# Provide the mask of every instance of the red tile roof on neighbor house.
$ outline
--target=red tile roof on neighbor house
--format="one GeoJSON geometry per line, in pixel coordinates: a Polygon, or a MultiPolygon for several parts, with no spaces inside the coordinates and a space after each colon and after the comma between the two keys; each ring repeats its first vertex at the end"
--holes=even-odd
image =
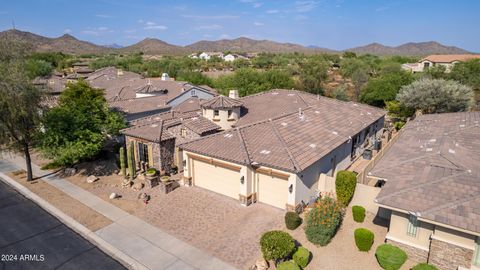
{"type": "Polygon", "coordinates": [[[426,57],[419,61],[419,62],[428,61],[435,63],[451,63],[457,61],[465,61],[473,59],[480,59],[480,54],[461,54],[459,55],[431,55],[426,57]]]}
{"type": "Polygon", "coordinates": [[[212,135],[180,145],[183,149],[200,154],[233,162],[243,164],[257,163],[261,165],[296,173],[304,170],[356,134],[385,115],[385,111],[380,109],[352,102],[345,102],[323,97],[319,97],[300,91],[278,89],[241,99],[246,104],[247,99],[249,104],[247,116],[251,113],[258,113],[262,120],[253,122],[256,117],[249,117],[249,123],[239,127],[212,135]],[[275,106],[280,104],[284,105],[279,107],[275,106]],[[288,112],[286,108],[292,109],[288,112]]]}
{"type": "Polygon", "coordinates": [[[480,112],[455,113],[437,114],[420,116],[406,125],[398,140],[373,169],[370,174],[388,180],[375,200],[381,205],[415,213],[421,218],[475,232],[480,234],[480,112]]]}

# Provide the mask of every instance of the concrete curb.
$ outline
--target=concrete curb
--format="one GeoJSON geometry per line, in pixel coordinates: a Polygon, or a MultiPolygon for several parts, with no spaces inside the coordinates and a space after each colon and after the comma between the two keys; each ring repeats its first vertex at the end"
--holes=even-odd
{"type": "Polygon", "coordinates": [[[146,270],[150,269],[107,242],[99,236],[69,216],[64,213],[54,206],[5,174],[0,171],[0,180],[4,180],[4,182],[12,187],[26,197],[33,201],[46,211],[57,218],[67,226],[99,248],[101,250],[121,263],[121,264],[130,269],[141,270],[146,270]]]}

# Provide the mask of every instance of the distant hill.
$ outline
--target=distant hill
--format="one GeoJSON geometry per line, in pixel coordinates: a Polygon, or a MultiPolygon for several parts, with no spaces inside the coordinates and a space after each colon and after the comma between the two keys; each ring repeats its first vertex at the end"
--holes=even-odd
{"type": "Polygon", "coordinates": [[[104,47],[117,49],[121,48],[125,47],[124,46],[114,43],[112,44],[103,45],[104,47]]]}
{"type": "Polygon", "coordinates": [[[98,45],[88,42],[79,40],[72,36],[67,34],[57,38],[51,38],[45,37],[28,32],[17,30],[8,30],[0,33],[0,39],[7,38],[7,37],[23,41],[32,45],[34,50],[41,52],[49,52],[56,51],[73,54],[82,54],[101,53],[105,53],[112,50],[103,46],[98,45]]]}
{"type": "MultiPolygon", "coordinates": [[[[214,41],[201,41],[185,46],[174,45],[155,38],[147,38],[135,44],[124,47],[115,44],[103,46],[80,40],[68,34],[62,36],[57,38],[51,38],[42,36],[28,32],[17,30],[7,30],[0,33],[0,38],[12,37],[15,39],[24,41],[32,45],[35,50],[43,52],[56,51],[72,54],[86,54],[121,53],[143,52],[144,54],[157,55],[185,55],[194,52],[209,51],[226,52],[224,51],[241,52],[266,52],[277,53],[290,52],[313,53],[338,53],[341,52],[312,45],[307,47],[301,45],[290,43],[283,43],[267,40],[256,40],[244,37],[233,39],[225,39],[214,41]]],[[[435,54],[465,54],[469,52],[460,48],[452,46],[446,46],[432,40],[431,42],[408,43],[396,47],[386,46],[378,43],[374,43],[364,46],[352,48],[344,51],[351,51],[359,54],[392,55],[415,55],[415,56],[435,54]]]]}
{"type": "Polygon", "coordinates": [[[416,43],[412,42],[401,45],[395,47],[387,46],[377,43],[373,43],[365,46],[357,47],[346,50],[347,51],[351,51],[360,54],[390,55],[419,55],[442,54],[468,54],[469,52],[463,49],[453,46],[446,46],[434,41],[428,42],[420,42],[416,43]]]}
{"type": "Polygon", "coordinates": [[[187,46],[185,47],[193,51],[218,51],[225,52],[223,51],[242,52],[270,52],[274,53],[285,52],[303,52],[307,53],[312,52],[318,52],[322,51],[327,52],[334,52],[331,50],[319,48],[308,48],[297,44],[287,43],[282,43],[266,40],[256,40],[244,37],[233,39],[225,39],[214,41],[200,41],[187,46]]]}
{"type": "Polygon", "coordinates": [[[135,44],[119,49],[122,52],[132,53],[133,52],[142,52],[146,54],[157,54],[178,55],[187,54],[189,50],[184,47],[170,44],[158,39],[151,38],[147,38],[135,44]]]}

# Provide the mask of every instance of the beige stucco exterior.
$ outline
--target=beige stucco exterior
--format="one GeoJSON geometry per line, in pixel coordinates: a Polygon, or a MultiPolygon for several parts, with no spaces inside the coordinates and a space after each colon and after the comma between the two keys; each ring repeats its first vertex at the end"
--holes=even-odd
{"type": "Polygon", "coordinates": [[[430,243],[430,237],[433,233],[434,229],[434,225],[433,225],[420,221],[417,230],[416,236],[411,236],[407,234],[407,230],[409,221],[409,215],[401,212],[392,211],[390,222],[390,226],[389,231],[386,237],[387,239],[406,244],[413,246],[420,249],[428,251],[430,243]]]}
{"type": "Polygon", "coordinates": [[[224,130],[227,130],[232,128],[237,122],[240,116],[241,111],[241,107],[234,107],[236,108],[226,109],[215,110],[211,109],[203,109],[202,113],[204,117],[208,119],[213,122],[219,126],[224,130]],[[215,111],[218,111],[218,116],[215,116],[215,111]],[[229,113],[230,111],[230,115],[229,117],[229,113]]]}

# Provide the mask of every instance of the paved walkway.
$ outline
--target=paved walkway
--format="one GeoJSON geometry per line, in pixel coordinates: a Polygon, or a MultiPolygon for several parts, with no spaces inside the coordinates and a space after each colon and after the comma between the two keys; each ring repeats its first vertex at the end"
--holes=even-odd
{"type": "MultiPolygon", "coordinates": [[[[34,175],[41,176],[43,180],[93,209],[113,221],[111,225],[105,227],[95,232],[101,238],[138,262],[149,269],[165,269],[172,270],[195,269],[222,270],[235,269],[234,267],[176,238],[111,204],[62,178],[52,174],[48,171],[43,171],[37,165],[32,164],[34,175]]],[[[17,169],[25,169],[25,162],[23,158],[16,156],[6,158],[0,161],[0,172],[8,172],[17,169]]]]}

